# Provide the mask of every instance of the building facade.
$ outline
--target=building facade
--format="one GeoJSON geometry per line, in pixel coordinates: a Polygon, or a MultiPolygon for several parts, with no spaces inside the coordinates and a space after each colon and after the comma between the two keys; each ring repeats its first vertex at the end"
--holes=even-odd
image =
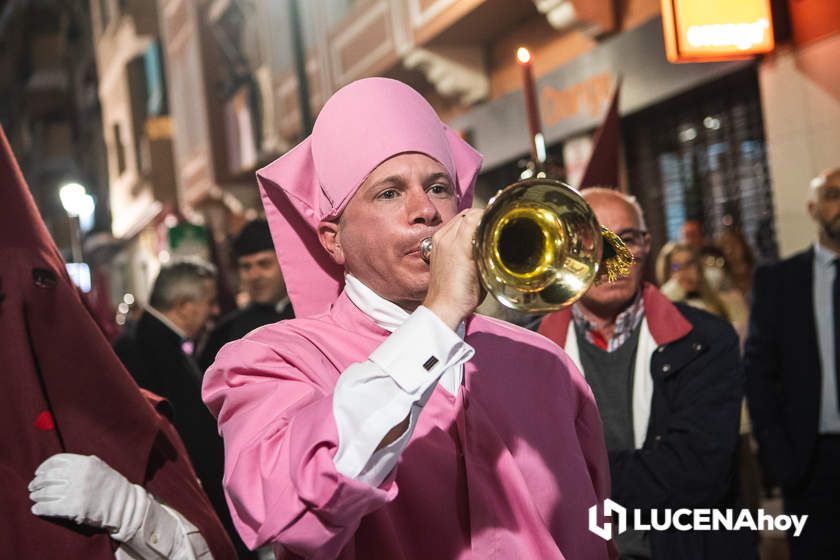
{"type": "Polygon", "coordinates": [[[162,222],[167,214],[178,212],[179,204],[175,176],[171,123],[163,72],[157,9],[155,3],[139,0],[91,0],[90,9],[94,47],[99,78],[98,91],[102,116],[101,132],[107,147],[107,165],[113,238],[108,277],[113,297],[119,300],[125,292],[143,301],[159,268],[161,252],[165,246],[160,240],[162,222]]]}
{"type": "Polygon", "coordinates": [[[63,183],[73,182],[82,183],[97,201],[93,232],[108,230],[110,224],[105,155],[96,87],[97,75],[91,39],[90,17],[87,4],[79,3],[9,1],[0,9],[0,120],[46,224],[59,248],[71,259],[71,225],[59,199],[59,190],[63,183]]]}
{"type": "Polygon", "coordinates": [[[308,114],[315,114],[332,92],[358,78],[377,75],[402,79],[423,93],[450,124],[460,131],[486,156],[478,196],[485,201],[495,190],[517,179],[528,153],[529,139],[516,48],[525,45],[531,50],[543,128],[549,154],[562,176],[574,186],[591,151],[591,135],[603,117],[615,87],[621,80],[622,168],[620,188],[636,195],[647,209],[655,247],[677,237],[686,219],[702,219],[710,236],[732,226],[741,228],[762,260],[772,260],[806,243],[814,235],[804,208],[804,190],[811,176],[834,162],[840,131],[837,75],[831,62],[840,52],[840,19],[832,0],[774,2],[778,47],[770,56],[730,62],[672,64],[666,60],[659,0],[322,0],[307,2],[288,0],[158,0],[158,7],[172,117],[178,197],[184,207],[207,213],[222,231],[236,215],[223,208],[261,209],[252,172],[297,143],[307,132],[308,114]],[[220,207],[217,202],[231,196],[236,200],[220,207]]]}

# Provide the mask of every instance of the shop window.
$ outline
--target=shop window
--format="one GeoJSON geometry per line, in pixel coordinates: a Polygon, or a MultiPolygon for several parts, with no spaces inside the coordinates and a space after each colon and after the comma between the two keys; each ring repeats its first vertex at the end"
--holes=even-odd
{"type": "Polygon", "coordinates": [[[710,238],[731,226],[742,230],[760,260],[774,260],[778,255],[773,212],[771,185],[766,162],[766,149],[756,71],[752,67],[622,119],[622,126],[630,189],[643,206],[656,250],[669,240],[679,240],[683,223],[687,220],[701,220],[710,238]]]}

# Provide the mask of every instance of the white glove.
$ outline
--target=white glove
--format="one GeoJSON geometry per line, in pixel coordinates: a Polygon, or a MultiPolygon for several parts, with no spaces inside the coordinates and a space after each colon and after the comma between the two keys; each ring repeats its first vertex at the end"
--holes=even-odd
{"type": "Polygon", "coordinates": [[[142,487],[132,483],[96,456],[85,456],[62,452],[49,458],[36,469],[35,477],[28,486],[33,504],[32,511],[35,515],[65,518],[77,523],[105,529],[111,532],[112,538],[125,544],[134,553],[124,557],[135,558],[164,558],[187,560],[212,558],[206,542],[198,530],[178,512],[159,503],[142,487]]]}
{"type": "Polygon", "coordinates": [[[131,538],[141,526],[151,500],[144,488],[132,483],[96,456],[85,456],[61,452],[45,460],[35,471],[35,478],[29,483],[30,498],[34,503],[31,513],[41,516],[52,516],[71,520],[78,523],[108,530],[114,539],[123,542],[131,538]]]}

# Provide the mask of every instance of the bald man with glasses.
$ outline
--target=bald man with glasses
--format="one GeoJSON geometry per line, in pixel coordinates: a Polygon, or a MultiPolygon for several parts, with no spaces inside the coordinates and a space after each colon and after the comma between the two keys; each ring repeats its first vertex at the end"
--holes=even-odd
{"type": "MultiPolygon", "coordinates": [[[[743,394],[743,377],[737,336],[729,323],[701,310],[670,302],[656,287],[643,281],[644,267],[652,247],[642,211],[635,199],[613,189],[592,188],[581,191],[601,224],[620,236],[636,258],[629,276],[614,282],[595,285],[571,308],[546,315],[538,331],[562,346],[585,376],[595,396],[602,419],[612,481],[612,499],[624,507],[636,509],[727,508],[737,507],[737,448],[740,404],[743,394]]],[[[742,559],[755,557],[754,534],[740,532],[640,531],[631,529],[616,536],[621,559],[742,559]]]]}

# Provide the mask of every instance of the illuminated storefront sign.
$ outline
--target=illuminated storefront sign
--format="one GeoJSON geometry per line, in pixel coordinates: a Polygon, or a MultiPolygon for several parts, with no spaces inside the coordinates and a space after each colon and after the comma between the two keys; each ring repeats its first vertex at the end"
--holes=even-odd
{"type": "Polygon", "coordinates": [[[694,62],[715,61],[748,58],[753,55],[770,52],[774,47],[774,38],[770,0],[661,0],[663,26],[667,57],[672,62],[694,62]]]}

